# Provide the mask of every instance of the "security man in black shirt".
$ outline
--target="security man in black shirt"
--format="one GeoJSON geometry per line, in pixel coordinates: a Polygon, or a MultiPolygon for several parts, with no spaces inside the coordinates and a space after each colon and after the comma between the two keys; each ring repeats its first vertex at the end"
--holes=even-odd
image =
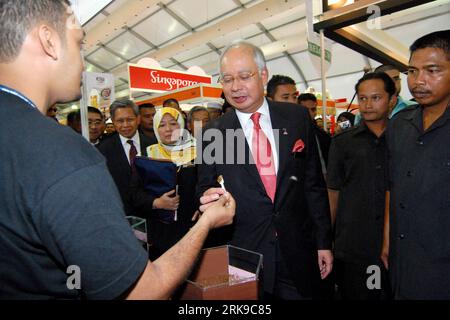
{"type": "Polygon", "coordinates": [[[336,136],[332,142],[329,155],[328,174],[328,184],[332,221],[336,222],[335,233],[335,262],[336,280],[341,299],[352,300],[383,299],[387,298],[389,291],[386,281],[387,277],[380,257],[383,239],[383,223],[387,177],[387,152],[384,132],[387,126],[389,111],[396,103],[395,84],[390,77],[383,73],[368,73],[361,78],[356,85],[356,91],[358,96],[360,111],[363,121],[360,126],[354,127],[336,136]]]}
{"type": "Polygon", "coordinates": [[[390,219],[390,246],[387,240],[384,249],[385,259],[389,245],[389,271],[395,299],[450,299],[450,106],[450,29],[426,35],[416,40],[410,48],[411,54],[408,71],[408,87],[419,105],[400,112],[389,124],[387,135],[389,158],[389,167],[390,205],[388,215],[390,219]]]}

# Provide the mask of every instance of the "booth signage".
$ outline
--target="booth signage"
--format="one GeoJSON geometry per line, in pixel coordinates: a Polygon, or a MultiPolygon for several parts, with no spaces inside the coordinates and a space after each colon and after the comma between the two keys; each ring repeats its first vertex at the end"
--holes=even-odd
{"type": "Polygon", "coordinates": [[[133,65],[129,65],[130,90],[134,90],[152,92],[161,92],[170,91],[202,83],[211,84],[212,80],[212,76],[203,76],[190,74],[183,72],[173,71],[165,69],[159,69],[133,65]]]}

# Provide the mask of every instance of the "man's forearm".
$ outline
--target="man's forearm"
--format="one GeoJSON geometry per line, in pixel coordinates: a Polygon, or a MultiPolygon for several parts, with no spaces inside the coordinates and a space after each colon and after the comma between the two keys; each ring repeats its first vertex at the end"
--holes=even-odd
{"type": "Polygon", "coordinates": [[[153,262],[149,262],[145,270],[132,290],[127,297],[127,299],[168,299],[176,289],[188,276],[197,258],[209,231],[209,227],[206,220],[200,219],[180,241],[159,258],[153,262]]]}

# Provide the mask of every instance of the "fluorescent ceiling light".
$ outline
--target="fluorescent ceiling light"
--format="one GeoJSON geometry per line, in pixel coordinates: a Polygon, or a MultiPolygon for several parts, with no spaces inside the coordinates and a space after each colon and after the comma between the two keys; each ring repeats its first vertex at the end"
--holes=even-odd
{"type": "Polygon", "coordinates": [[[70,0],[73,9],[81,24],[84,25],[95,16],[108,5],[114,0],[97,0],[93,1],[91,0],[70,0]]]}

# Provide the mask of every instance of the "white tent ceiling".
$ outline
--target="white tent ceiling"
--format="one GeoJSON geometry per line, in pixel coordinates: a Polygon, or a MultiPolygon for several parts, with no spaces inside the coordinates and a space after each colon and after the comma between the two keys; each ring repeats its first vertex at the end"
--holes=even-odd
{"type": "MultiPolygon", "coordinates": [[[[307,51],[306,36],[305,1],[300,0],[120,0],[114,0],[83,26],[87,33],[84,53],[87,71],[113,73],[116,78],[116,96],[128,96],[128,86],[127,63],[135,63],[143,57],[151,57],[159,61],[164,68],[183,70],[195,65],[201,67],[216,80],[218,73],[217,65],[220,51],[234,39],[245,39],[263,48],[268,60],[268,67],[270,74],[283,74],[291,77],[297,82],[299,91],[304,91],[309,85],[320,91],[320,72],[312,65],[307,51]]],[[[440,0],[382,17],[381,28],[406,48],[418,37],[430,32],[450,28],[450,0],[440,0]]],[[[333,98],[352,98],[354,84],[361,76],[365,66],[376,67],[378,63],[334,42],[332,48],[333,62],[327,73],[327,87],[333,98]]],[[[410,94],[404,88],[403,93],[408,98],[410,94]]]]}

